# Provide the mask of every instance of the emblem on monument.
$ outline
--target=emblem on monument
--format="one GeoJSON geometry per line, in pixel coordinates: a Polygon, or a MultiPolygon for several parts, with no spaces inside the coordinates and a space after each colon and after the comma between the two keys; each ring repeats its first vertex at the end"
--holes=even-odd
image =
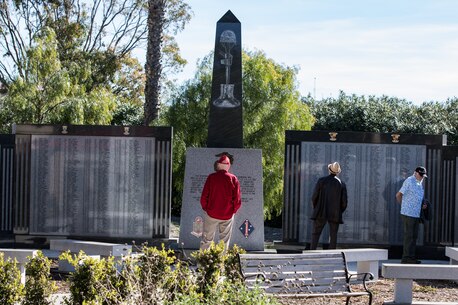
{"type": "Polygon", "coordinates": [[[234,32],[230,30],[226,30],[221,33],[220,39],[220,43],[224,49],[222,52],[220,49],[220,55],[222,55],[221,63],[225,68],[225,84],[220,84],[220,95],[217,99],[213,101],[213,105],[217,107],[226,108],[232,108],[240,106],[242,104],[234,96],[234,84],[230,84],[230,71],[232,64],[233,55],[231,54],[231,50],[236,44],[236,36],[234,32]]]}
{"type": "Polygon", "coordinates": [[[193,224],[193,232],[192,230],[191,234],[199,238],[202,236],[203,232],[203,218],[199,216],[197,216],[194,221],[193,224]]]}
{"type": "Polygon", "coordinates": [[[246,238],[248,238],[250,234],[254,231],[254,227],[253,226],[249,221],[247,218],[243,223],[239,228],[239,229],[241,232],[245,237],[246,238]]]}
{"type": "Polygon", "coordinates": [[[338,133],[336,132],[329,132],[330,138],[329,140],[332,141],[336,141],[337,139],[337,137],[338,133]]]}

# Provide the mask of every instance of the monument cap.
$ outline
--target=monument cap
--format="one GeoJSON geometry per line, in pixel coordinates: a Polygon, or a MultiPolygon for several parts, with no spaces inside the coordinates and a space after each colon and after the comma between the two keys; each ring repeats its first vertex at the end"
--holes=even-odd
{"type": "Polygon", "coordinates": [[[334,162],[328,165],[328,167],[329,171],[333,174],[339,174],[341,171],[340,164],[338,162],[334,162]]]}
{"type": "Polygon", "coordinates": [[[229,159],[226,155],[222,155],[217,162],[221,164],[224,164],[229,165],[230,163],[229,159]]]}
{"type": "Polygon", "coordinates": [[[427,177],[427,172],[425,168],[425,167],[420,166],[416,168],[415,171],[418,172],[421,177],[427,177]]]}

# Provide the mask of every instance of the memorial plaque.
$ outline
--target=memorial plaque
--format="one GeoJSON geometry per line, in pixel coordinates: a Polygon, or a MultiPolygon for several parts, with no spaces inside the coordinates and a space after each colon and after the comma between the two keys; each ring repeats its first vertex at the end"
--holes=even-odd
{"type": "Polygon", "coordinates": [[[154,138],[142,137],[128,138],[118,137],[33,135],[31,142],[31,164],[30,205],[31,209],[30,234],[82,235],[130,237],[148,238],[152,236],[152,206],[154,201],[151,190],[154,178],[150,173],[154,173],[154,160],[155,142],[154,138]]]}
{"type": "MultiPolygon", "coordinates": [[[[240,183],[242,196],[242,206],[236,215],[232,234],[231,245],[236,244],[246,250],[264,250],[264,228],[263,205],[262,170],[262,159],[261,150],[253,149],[243,149],[227,148],[223,149],[215,148],[188,148],[186,156],[186,165],[181,216],[179,241],[185,249],[199,249],[202,231],[202,221],[204,214],[200,204],[200,197],[205,182],[208,175],[214,171],[214,162],[218,159],[216,155],[225,151],[234,156],[234,162],[229,171],[238,177],[240,183]]],[[[218,242],[218,238],[214,241],[218,242]]]]}
{"type": "Polygon", "coordinates": [[[222,148],[226,147],[239,148],[243,148],[242,95],[241,24],[230,10],[217,22],[216,31],[212,85],[212,89],[210,107],[207,147],[215,147],[222,148]]]}
{"type": "MultiPolygon", "coordinates": [[[[299,231],[299,242],[310,242],[312,223],[310,219],[312,210],[311,201],[314,186],[319,177],[328,175],[327,165],[332,162],[339,161],[343,172],[338,176],[346,183],[348,194],[348,206],[343,216],[344,224],[339,227],[338,243],[359,243],[363,241],[367,244],[402,244],[402,234],[394,234],[401,231],[399,211],[400,206],[395,199],[395,195],[403,181],[406,177],[412,175],[415,167],[421,164],[425,164],[426,156],[426,147],[422,145],[404,145],[344,143],[302,142],[301,146],[300,191],[301,203],[300,209],[299,228],[305,228],[299,231]]],[[[321,242],[328,240],[327,226],[326,231],[322,234],[321,242]]]]}

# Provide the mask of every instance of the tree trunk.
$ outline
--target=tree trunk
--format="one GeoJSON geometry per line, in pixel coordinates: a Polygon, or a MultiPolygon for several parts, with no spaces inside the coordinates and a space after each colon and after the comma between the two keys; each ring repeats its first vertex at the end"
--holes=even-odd
{"type": "Polygon", "coordinates": [[[163,28],[165,23],[165,5],[167,0],[148,0],[149,11],[148,14],[148,39],[146,59],[145,69],[146,77],[145,94],[144,117],[144,125],[148,126],[150,123],[158,117],[160,91],[161,87],[160,80],[162,71],[161,54],[163,28]]]}

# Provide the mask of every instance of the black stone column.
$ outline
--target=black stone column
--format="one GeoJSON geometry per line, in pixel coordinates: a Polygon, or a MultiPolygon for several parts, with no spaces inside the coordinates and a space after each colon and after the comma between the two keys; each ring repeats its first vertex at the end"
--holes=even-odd
{"type": "Polygon", "coordinates": [[[241,24],[230,10],[217,22],[215,45],[212,86],[212,92],[211,96],[208,133],[207,147],[222,148],[243,148],[242,102],[242,91],[241,38],[241,24]]]}

